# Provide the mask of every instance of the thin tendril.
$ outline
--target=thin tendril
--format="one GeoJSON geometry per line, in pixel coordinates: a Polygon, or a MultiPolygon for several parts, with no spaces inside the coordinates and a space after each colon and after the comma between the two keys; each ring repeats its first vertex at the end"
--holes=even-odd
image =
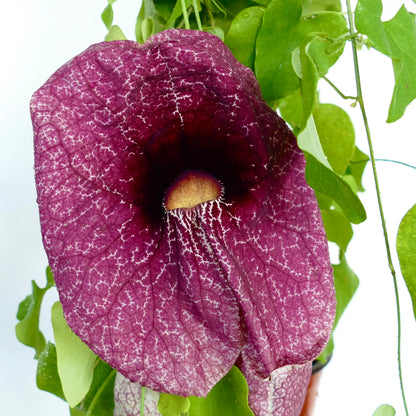
{"type": "MultiPolygon", "coordinates": [[[[416,170],[416,166],[400,161],[391,159],[381,158],[376,158],[375,161],[378,162],[386,162],[398,164],[403,166],[411,168],[415,170],[416,170]]],[[[351,161],[350,163],[351,165],[358,164],[366,163],[370,160],[368,159],[362,159],[364,160],[351,161]]]]}
{"type": "Polygon", "coordinates": [[[352,99],[355,101],[357,101],[357,97],[344,95],[336,86],[333,82],[331,82],[328,78],[324,76],[323,79],[339,94],[342,98],[346,100],[348,99],[352,99]]]}
{"type": "Polygon", "coordinates": [[[188,19],[188,14],[186,6],[185,0],[181,0],[182,13],[184,21],[185,27],[185,29],[190,29],[189,18],[188,19]]]}
{"type": "Polygon", "coordinates": [[[392,275],[394,287],[396,303],[397,322],[398,342],[397,348],[398,352],[398,365],[401,393],[406,415],[409,416],[405,395],[402,375],[401,352],[401,322],[399,297],[396,274],[392,259],[386,223],[383,208],[374,154],[371,136],[363,98],[359,69],[357,51],[356,40],[353,31],[353,19],[350,0],[346,0],[348,14],[349,28],[351,35],[355,76],[357,92],[357,100],[359,104],[363,119],[369,148],[371,163],[375,185],[379,210],[383,231],[389,268],[392,275]]]}
{"type": "Polygon", "coordinates": [[[379,158],[375,159],[378,163],[378,161],[389,162],[399,164],[404,166],[409,167],[416,170],[416,166],[411,165],[400,161],[390,159],[379,158]]]}

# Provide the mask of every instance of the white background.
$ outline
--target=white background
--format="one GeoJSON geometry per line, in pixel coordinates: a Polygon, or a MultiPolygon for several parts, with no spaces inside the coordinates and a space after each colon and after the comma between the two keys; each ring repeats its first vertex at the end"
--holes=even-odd
{"type": "MultiPolygon", "coordinates": [[[[41,243],[33,176],[32,131],[28,108],[31,95],[62,64],[92,44],[103,40],[106,30],[100,19],[100,14],[106,4],[105,0],[21,0],[4,3],[2,9],[2,34],[0,76],[0,231],[1,321],[0,408],[2,414],[21,416],[69,415],[65,402],[35,387],[36,362],[33,358],[33,350],[18,343],[14,336],[15,316],[18,304],[31,291],[30,280],[34,279],[43,287],[45,279],[44,272],[47,262],[41,243]]],[[[405,415],[400,400],[396,355],[396,315],[392,280],[386,263],[382,232],[377,212],[371,172],[367,168],[364,179],[367,192],[361,197],[370,219],[355,228],[355,236],[348,252],[348,261],[361,280],[358,292],[343,317],[336,332],[334,357],[323,373],[316,410],[316,416],[330,416],[370,415],[382,402],[395,405],[398,415],[405,415]]],[[[390,61],[380,54],[363,50],[360,55],[365,98],[377,157],[396,159],[416,166],[416,106],[411,104],[402,120],[390,125],[384,124],[394,83],[390,61]]],[[[416,201],[416,170],[380,161],[378,167],[386,215],[394,251],[394,241],[400,219],[416,201]]],[[[403,323],[403,371],[410,413],[416,413],[416,327],[410,300],[399,273],[403,323]]],[[[129,39],[134,39],[134,25],[140,1],[120,0],[115,5],[115,23],[120,24],[129,39]]],[[[330,74],[330,78],[348,95],[355,95],[351,58],[349,51],[330,74]]],[[[351,114],[356,127],[357,143],[362,150],[368,152],[358,108],[352,109],[325,85],[321,86],[321,101],[340,103],[351,114]]],[[[388,1],[383,19],[391,18],[401,5],[401,1],[388,1]]],[[[47,311],[41,318],[41,329],[51,339],[49,316],[47,311]]],[[[51,293],[45,299],[49,306],[57,298],[51,293]]],[[[412,1],[406,0],[405,5],[414,12],[416,8],[412,1]]]]}

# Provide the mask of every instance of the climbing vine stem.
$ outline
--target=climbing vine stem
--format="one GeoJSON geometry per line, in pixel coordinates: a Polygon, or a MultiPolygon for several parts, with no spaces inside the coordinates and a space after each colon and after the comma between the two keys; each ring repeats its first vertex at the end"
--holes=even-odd
{"type": "Polygon", "coordinates": [[[359,69],[357,49],[354,24],[353,23],[353,17],[350,0],[346,0],[347,11],[348,15],[349,28],[351,37],[356,87],[357,91],[357,101],[359,104],[365,128],[367,140],[368,144],[373,175],[376,190],[378,206],[383,230],[388,263],[393,280],[396,301],[397,319],[398,343],[397,347],[398,353],[398,365],[401,393],[406,415],[409,416],[404,389],[402,373],[401,354],[401,322],[400,305],[396,273],[393,263],[392,258],[387,229],[381,197],[381,195],[376,166],[370,130],[365,108],[361,85],[361,81],[359,69]]]}

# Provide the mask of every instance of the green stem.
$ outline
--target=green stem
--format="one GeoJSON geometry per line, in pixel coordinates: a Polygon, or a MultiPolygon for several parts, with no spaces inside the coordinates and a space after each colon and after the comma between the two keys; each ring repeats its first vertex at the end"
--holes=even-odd
{"type": "Polygon", "coordinates": [[[198,28],[201,32],[203,30],[197,6],[197,4],[196,0],[192,0],[192,4],[195,16],[197,23],[198,28]]]}
{"type": "Polygon", "coordinates": [[[144,410],[145,396],[145,389],[146,389],[143,385],[141,393],[141,401],[140,412],[140,416],[145,416],[144,410]]]}
{"type": "Polygon", "coordinates": [[[186,6],[186,4],[185,0],[181,0],[182,12],[183,17],[185,26],[185,29],[190,29],[189,18],[188,19],[188,14],[186,6]]]}
{"type": "Polygon", "coordinates": [[[371,163],[375,185],[379,210],[383,231],[387,257],[389,268],[392,275],[394,287],[396,303],[398,342],[397,348],[398,352],[398,365],[401,393],[406,415],[409,416],[404,389],[402,373],[401,352],[401,324],[400,305],[396,273],[393,263],[392,258],[387,229],[381,197],[381,195],[376,166],[370,130],[365,108],[362,91],[360,74],[359,70],[357,48],[355,35],[353,32],[353,18],[350,0],[346,0],[348,14],[349,28],[351,36],[354,66],[357,94],[357,100],[359,104],[363,119],[368,143],[371,163]]]}

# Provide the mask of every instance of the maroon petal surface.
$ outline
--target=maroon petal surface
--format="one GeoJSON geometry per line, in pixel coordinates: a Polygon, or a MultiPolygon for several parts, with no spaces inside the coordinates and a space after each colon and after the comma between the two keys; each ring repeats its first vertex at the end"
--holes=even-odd
{"type": "Polygon", "coordinates": [[[334,290],[325,234],[316,200],[304,177],[304,158],[287,126],[262,100],[259,88],[252,72],[238,63],[219,39],[207,33],[181,30],[170,30],[153,36],[143,46],[128,40],[94,45],[59,69],[33,97],[31,107],[35,138],[35,172],[43,240],[68,324],[96,353],[130,380],[155,390],[184,395],[206,395],[236,362],[250,380],[267,378],[277,368],[308,363],[320,353],[329,338],[335,311],[334,290]],[[164,195],[170,184],[187,170],[200,170],[217,179],[223,186],[223,196],[188,209],[164,210],[164,195]]]}

